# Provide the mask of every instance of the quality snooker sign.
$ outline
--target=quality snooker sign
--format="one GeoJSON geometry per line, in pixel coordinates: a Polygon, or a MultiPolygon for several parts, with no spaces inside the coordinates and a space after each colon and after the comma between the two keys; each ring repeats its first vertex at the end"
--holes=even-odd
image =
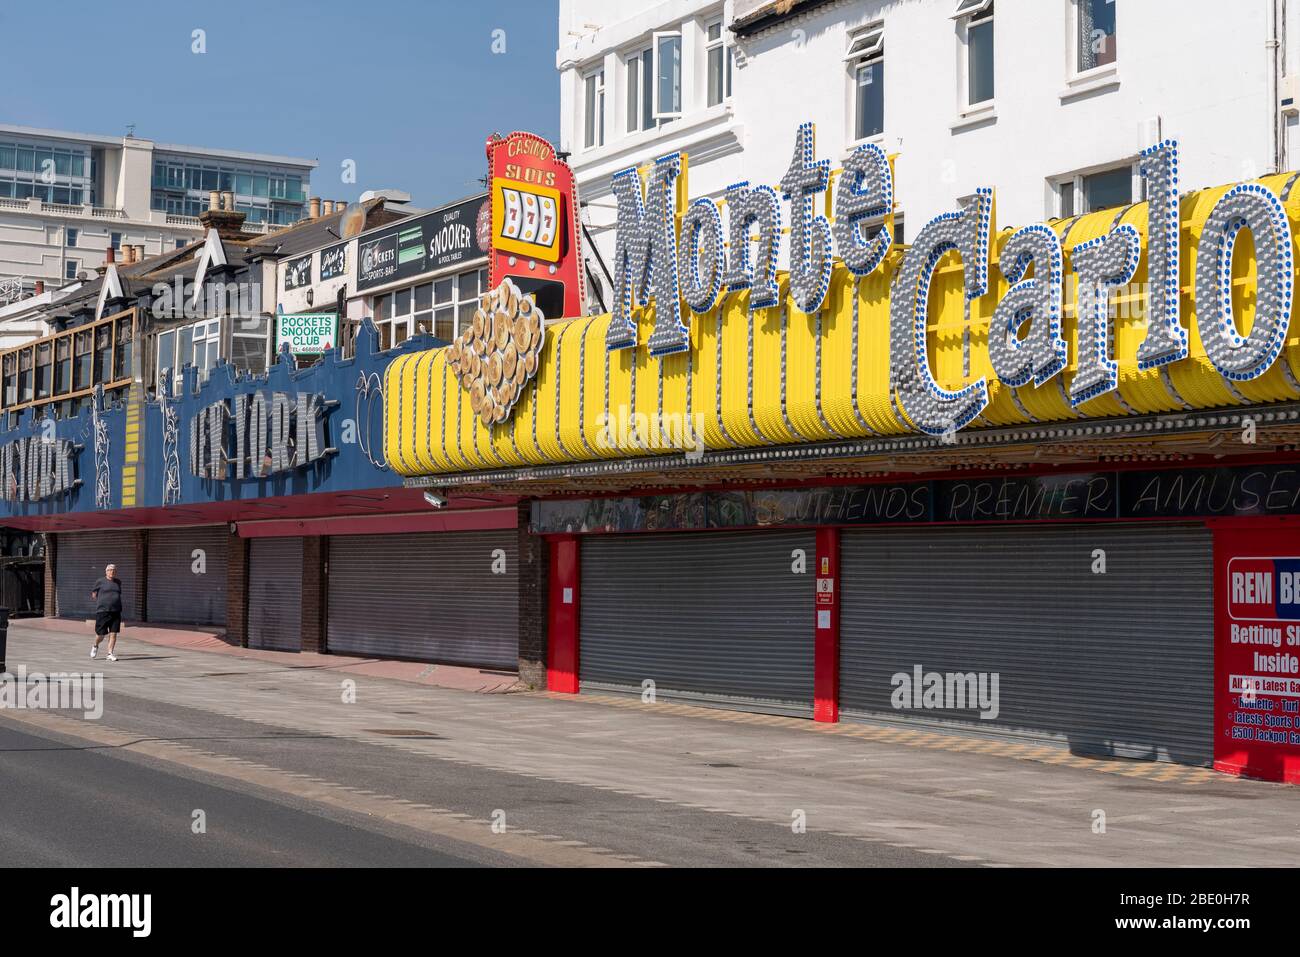
{"type": "MultiPolygon", "coordinates": [[[[659,158],[646,173],[634,167],[615,174],[611,182],[618,209],[614,262],[615,304],[605,343],[609,352],[636,347],[638,335],[632,308],[655,300],[655,323],[647,344],[650,354],[660,357],[690,350],[686,311],[703,316],[716,309],[720,294],[747,291],[750,312],[780,306],[777,266],[784,230],[780,194],[789,207],[789,297],[796,310],[818,316],[825,305],[836,257],[859,279],[882,269],[894,242],[890,227],[894,204],[893,172],[884,151],[870,143],[854,149],[835,181],[832,218],[817,213],[831,185],[830,161],[816,160],[815,127],[808,122],[799,128],[791,162],[777,189],[740,182],[726,190],[727,231],[719,202],[700,197],[679,211],[675,201],[685,161],[678,152],[659,158]]],[[[1147,321],[1136,355],[1139,370],[1161,370],[1192,356],[1179,276],[1185,254],[1180,209],[1178,143],[1166,139],[1142,152],[1140,166],[1148,197],[1149,227],[1146,238],[1129,222],[1067,250],[1077,280],[1077,368],[1064,391],[1072,409],[1120,388],[1111,317],[1113,297],[1133,281],[1145,253],[1148,280],[1147,321]]],[[[1291,225],[1282,203],[1264,186],[1248,182],[1231,188],[1219,199],[1199,233],[1192,283],[1196,327],[1208,362],[1230,384],[1256,379],[1273,367],[1285,344],[1291,317],[1294,281],[1291,225]],[[1244,231],[1253,237],[1256,261],[1255,314],[1249,332],[1243,335],[1234,312],[1233,253],[1244,231]]],[[[989,293],[996,228],[994,190],[981,187],[961,209],[938,216],[921,230],[903,256],[889,301],[890,371],[898,406],[913,428],[931,435],[948,435],[975,421],[990,403],[989,376],[952,391],[939,385],[930,366],[927,324],[930,289],[941,260],[954,251],[960,256],[967,302],[989,293]]],[[[998,266],[1009,287],[992,314],[987,349],[995,379],[1008,387],[1043,386],[1067,370],[1070,348],[1063,334],[1066,252],[1056,231],[1045,223],[1017,229],[1003,244],[998,266]]]]}
{"type": "Polygon", "coordinates": [[[338,333],[338,315],[334,313],[283,314],[277,318],[276,353],[282,352],[286,344],[292,356],[318,356],[335,347],[338,333]]]}

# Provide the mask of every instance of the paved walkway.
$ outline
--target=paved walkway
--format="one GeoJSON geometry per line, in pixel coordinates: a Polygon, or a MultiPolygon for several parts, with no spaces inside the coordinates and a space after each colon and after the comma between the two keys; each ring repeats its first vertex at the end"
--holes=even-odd
{"type": "MultiPolygon", "coordinates": [[[[298,654],[238,647],[227,642],[221,630],[127,624],[120,648],[125,649],[137,641],[162,647],[229,655],[244,659],[274,662],[292,661],[296,667],[320,669],[350,675],[387,678],[419,684],[482,693],[502,693],[518,687],[518,676],[513,672],[447,665],[307,653],[298,654]]],[[[23,629],[50,631],[65,635],[81,635],[87,643],[93,641],[93,622],[88,621],[43,618],[14,620],[13,626],[23,629]]]]}
{"type": "MultiPolygon", "coordinates": [[[[989,751],[971,739],[844,725],[829,729],[806,722],[631,701],[538,694],[483,695],[340,670],[335,659],[226,652],[186,647],[146,648],[128,636],[121,662],[93,664],[104,673],[109,705],[102,723],[112,727],[115,695],[193,709],[266,727],[361,741],[420,757],[651,800],[662,805],[760,822],[789,834],[792,821],[805,819],[809,834],[872,842],[984,865],[1294,865],[1300,861],[1300,790],[1199,771],[1104,761],[1121,767],[1105,774],[1068,756],[1052,761],[989,751]],[[935,747],[932,738],[946,739],[952,746],[935,747]],[[1104,834],[1095,827],[1104,813],[1104,834]]],[[[11,627],[9,665],[44,671],[85,671],[89,665],[85,636],[18,621],[11,627]]]]}

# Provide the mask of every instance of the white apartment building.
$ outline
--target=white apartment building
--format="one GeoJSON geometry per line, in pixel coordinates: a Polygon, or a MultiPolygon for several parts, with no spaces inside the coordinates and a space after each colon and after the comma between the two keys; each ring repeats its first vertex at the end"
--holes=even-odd
{"type": "Polygon", "coordinates": [[[112,137],[0,125],[0,308],[32,294],[40,287],[48,292],[95,275],[94,268],[105,261],[107,248],[140,247],[147,258],[185,245],[203,236],[198,217],[207,207],[210,191],[233,192],[237,209],[246,214],[246,230],[252,234],[296,222],[305,215],[311,172],[318,164],[313,160],[165,144],[133,136],[112,137]]]}
{"type": "Polygon", "coordinates": [[[1183,190],[1237,182],[1298,165],[1300,0],[919,0],[560,0],[557,66],[561,75],[561,142],[577,174],[585,221],[606,264],[613,256],[615,207],[609,184],[614,172],[678,150],[689,154],[689,195],[717,198],[738,180],[776,186],[791,162],[798,124],[816,122],[818,157],[837,167],[854,147],[871,141],[896,156],[896,201],[904,238],[984,185],[996,188],[999,223],[1017,226],[1141,200],[1138,151],[1168,136],[1181,140],[1183,190]]]}

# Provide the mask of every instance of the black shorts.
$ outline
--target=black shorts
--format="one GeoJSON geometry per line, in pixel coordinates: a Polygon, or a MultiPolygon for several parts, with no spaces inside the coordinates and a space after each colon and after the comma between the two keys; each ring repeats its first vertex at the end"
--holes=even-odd
{"type": "Polygon", "coordinates": [[[121,624],[121,615],[120,611],[100,611],[96,612],[95,629],[96,635],[101,636],[120,633],[121,624]]]}

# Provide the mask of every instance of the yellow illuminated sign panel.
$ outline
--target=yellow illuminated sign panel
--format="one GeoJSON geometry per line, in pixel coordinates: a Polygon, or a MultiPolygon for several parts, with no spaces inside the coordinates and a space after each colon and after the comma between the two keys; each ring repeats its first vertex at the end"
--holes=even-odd
{"type": "Polygon", "coordinates": [[[560,259],[561,215],[561,194],[557,188],[505,179],[493,179],[492,224],[495,249],[517,254],[524,257],[554,263],[560,259]]]}

